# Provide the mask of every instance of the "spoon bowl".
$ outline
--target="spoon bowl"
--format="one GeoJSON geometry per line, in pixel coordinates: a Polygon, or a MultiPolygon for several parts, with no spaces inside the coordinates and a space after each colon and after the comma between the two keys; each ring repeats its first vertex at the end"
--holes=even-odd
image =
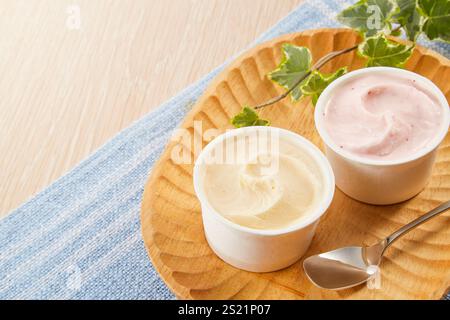
{"type": "Polygon", "coordinates": [[[376,272],[378,266],[381,261],[382,254],[384,247],[382,243],[378,243],[369,247],[361,247],[355,246],[345,247],[320,254],[312,256],[304,260],[303,266],[308,278],[317,286],[321,288],[333,290],[341,290],[361,284],[369,280],[376,272]]]}
{"type": "Polygon", "coordinates": [[[356,286],[364,283],[376,275],[384,253],[389,246],[397,239],[423,223],[445,211],[450,208],[450,201],[444,203],[399,229],[385,239],[371,246],[364,247],[358,246],[353,246],[345,247],[312,256],[304,260],[303,265],[306,274],[310,281],[317,286],[324,289],[339,290],[356,286]]]}

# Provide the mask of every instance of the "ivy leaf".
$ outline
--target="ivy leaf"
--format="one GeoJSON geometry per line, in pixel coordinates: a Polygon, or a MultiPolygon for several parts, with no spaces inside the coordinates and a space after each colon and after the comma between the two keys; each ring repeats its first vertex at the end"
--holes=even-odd
{"type": "Polygon", "coordinates": [[[362,56],[368,59],[366,65],[367,67],[382,66],[402,67],[410,57],[414,46],[409,46],[397,43],[389,40],[383,35],[379,35],[367,39],[358,46],[358,53],[362,56]]]}
{"type": "MultiPolygon", "coordinates": [[[[289,90],[293,88],[301,78],[305,76],[310,69],[312,60],[310,50],[305,47],[301,47],[286,43],[282,47],[283,57],[281,62],[277,68],[268,74],[269,79],[270,79],[286,89],[289,90]]],[[[302,95],[299,84],[291,93],[291,97],[293,101],[297,101],[302,95]]]]}
{"type": "Polygon", "coordinates": [[[313,105],[315,106],[320,95],[325,89],[329,84],[347,72],[347,66],[339,69],[334,73],[326,75],[321,73],[316,70],[308,77],[306,82],[301,86],[302,93],[306,96],[311,96],[313,105]]]}
{"type": "Polygon", "coordinates": [[[391,19],[398,9],[393,1],[394,0],[360,0],[355,4],[343,10],[337,17],[338,21],[345,25],[357,30],[364,35],[369,37],[374,35],[381,31],[390,30],[391,26],[391,19]]]}
{"type": "Polygon", "coordinates": [[[247,106],[244,106],[241,112],[235,116],[231,119],[231,123],[237,128],[245,127],[250,126],[269,126],[270,124],[271,123],[267,120],[261,119],[254,109],[247,106]]]}
{"type": "Polygon", "coordinates": [[[427,36],[430,40],[439,39],[450,43],[450,0],[418,0],[418,7],[419,11],[425,18],[423,27],[423,31],[427,36]]]}
{"type": "Polygon", "coordinates": [[[394,16],[394,20],[401,25],[404,29],[409,40],[415,41],[420,33],[422,28],[423,21],[422,17],[417,8],[417,0],[395,0],[399,8],[399,12],[394,16]]]}

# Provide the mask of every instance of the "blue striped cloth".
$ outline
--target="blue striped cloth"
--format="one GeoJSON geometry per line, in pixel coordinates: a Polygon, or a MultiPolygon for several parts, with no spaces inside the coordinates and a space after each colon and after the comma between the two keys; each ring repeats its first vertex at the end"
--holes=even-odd
{"type": "MultiPolygon", "coordinates": [[[[173,295],[158,276],[148,259],[140,232],[139,210],[144,186],[153,164],[162,151],[171,132],[182,119],[210,81],[224,67],[221,66],[162,105],[157,109],[123,131],[68,173],[32,199],[14,211],[0,222],[0,299],[174,299],[173,295]]],[[[267,40],[285,33],[321,27],[338,25],[334,20],[336,13],[348,5],[347,1],[308,0],[258,39],[255,43],[267,40]]],[[[450,46],[425,43],[446,56],[450,53],[450,46]]]]}

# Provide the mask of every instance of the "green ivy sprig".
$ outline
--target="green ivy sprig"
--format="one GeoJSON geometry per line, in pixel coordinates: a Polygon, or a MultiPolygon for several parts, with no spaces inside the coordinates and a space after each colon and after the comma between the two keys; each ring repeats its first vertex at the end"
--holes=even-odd
{"type": "Polygon", "coordinates": [[[325,88],[333,81],[347,72],[347,67],[341,68],[330,74],[324,74],[319,71],[326,63],[341,55],[357,50],[358,55],[366,60],[366,67],[380,66],[403,67],[410,57],[414,48],[418,36],[423,33],[431,40],[450,42],[450,0],[361,0],[338,14],[337,20],[343,24],[359,32],[363,40],[358,45],[342,50],[331,52],[312,64],[312,55],[308,48],[286,43],[282,46],[282,60],[276,69],[272,71],[266,76],[286,90],[284,93],[261,104],[252,107],[244,106],[242,111],[230,121],[236,127],[270,125],[270,121],[259,118],[257,110],[274,104],[290,96],[293,102],[299,101],[302,97],[310,96],[314,106],[325,88]],[[404,33],[410,41],[407,45],[392,40],[387,36],[399,36],[404,33]]]}

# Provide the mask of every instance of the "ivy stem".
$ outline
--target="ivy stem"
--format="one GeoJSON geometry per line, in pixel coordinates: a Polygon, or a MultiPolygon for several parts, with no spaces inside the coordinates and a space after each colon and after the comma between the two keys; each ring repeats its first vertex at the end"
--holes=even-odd
{"type": "Polygon", "coordinates": [[[292,88],[280,95],[254,107],[256,109],[260,109],[278,102],[282,100],[288,96],[301,82],[311,75],[312,72],[316,70],[320,70],[326,63],[339,56],[347,53],[357,49],[359,45],[356,45],[349,48],[331,52],[321,58],[313,65],[311,69],[307,72],[300,78],[297,81],[292,87],[292,88]]]}
{"type": "MultiPolygon", "coordinates": [[[[328,62],[339,56],[347,53],[357,49],[359,45],[358,44],[351,47],[344,49],[336,51],[331,52],[321,58],[313,65],[309,71],[305,73],[302,77],[298,79],[292,87],[292,88],[280,95],[271,99],[270,99],[263,103],[255,106],[254,109],[260,109],[269,106],[278,102],[282,100],[288,96],[301,82],[311,75],[312,72],[321,68],[328,62]]],[[[391,31],[391,34],[401,29],[401,24],[391,31]]]]}

